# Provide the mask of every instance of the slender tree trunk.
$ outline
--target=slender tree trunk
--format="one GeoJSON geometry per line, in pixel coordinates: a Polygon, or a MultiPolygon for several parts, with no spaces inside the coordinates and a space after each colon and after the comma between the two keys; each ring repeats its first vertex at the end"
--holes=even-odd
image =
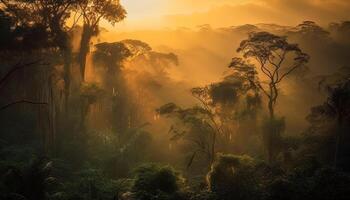
{"type": "Polygon", "coordinates": [[[281,133],[278,131],[280,131],[278,127],[275,127],[278,125],[276,120],[274,119],[276,118],[275,113],[275,106],[279,93],[278,94],[278,89],[276,84],[272,79],[269,85],[269,95],[267,95],[268,99],[268,101],[267,106],[269,114],[269,120],[264,134],[263,137],[266,147],[265,146],[266,150],[267,158],[269,163],[272,164],[275,160],[276,155],[279,153],[280,149],[279,138],[281,133]]]}
{"type": "Polygon", "coordinates": [[[211,162],[210,164],[212,165],[214,163],[215,159],[215,153],[216,139],[216,134],[218,133],[213,132],[212,141],[213,139],[212,143],[211,152],[211,159],[210,163],[211,162]]]}
{"type": "Polygon", "coordinates": [[[276,85],[273,81],[271,84],[270,82],[270,95],[269,99],[268,106],[270,117],[271,120],[275,118],[275,113],[274,108],[278,95],[278,90],[276,85]]]}
{"type": "Polygon", "coordinates": [[[57,132],[56,127],[56,106],[54,92],[54,84],[51,77],[50,78],[49,83],[49,87],[50,93],[49,100],[50,112],[49,112],[51,119],[50,121],[51,123],[50,127],[52,136],[52,151],[53,155],[56,155],[57,151],[56,130],[57,132]]]}
{"type": "Polygon", "coordinates": [[[275,117],[274,108],[274,104],[272,99],[270,97],[268,104],[268,108],[269,112],[270,120],[273,120],[275,117]]]}
{"type": "Polygon", "coordinates": [[[268,161],[270,164],[274,162],[274,154],[275,154],[273,145],[274,146],[273,142],[275,134],[275,128],[273,124],[274,118],[275,120],[274,102],[275,96],[274,98],[275,93],[273,84],[271,82],[270,87],[270,95],[268,101],[268,105],[267,105],[269,113],[269,121],[268,128],[270,129],[265,131],[269,131],[263,135],[265,135],[266,150],[267,152],[268,161]]]}
{"type": "Polygon", "coordinates": [[[67,114],[68,116],[69,108],[69,100],[70,94],[71,76],[71,55],[72,53],[70,48],[67,48],[63,50],[64,64],[64,80],[65,84],[64,103],[65,114],[67,114]]]}
{"type": "Polygon", "coordinates": [[[90,43],[91,39],[93,36],[93,30],[89,25],[85,24],[84,23],[83,31],[80,44],[79,62],[80,66],[81,77],[83,82],[85,81],[85,77],[86,59],[88,54],[90,50],[90,43]]]}
{"type": "Polygon", "coordinates": [[[340,149],[341,145],[341,141],[343,128],[343,119],[341,115],[339,115],[337,121],[338,125],[338,129],[336,133],[336,141],[335,148],[334,163],[334,167],[337,168],[339,156],[340,149]]]}
{"type": "MultiPolygon", "coordinates": [[[[90,43],[91,39],[93,36],[93,28],[89,25],[84,23],[82,35],[80,43],[79,62],[80,66],[81,80],[83,83],[85,80],[86,59],[90,49],[90,43]]],[[[80,117],[80,123],[79,128],[81,133],[85,133],[86,131],[85,124],[86,120],[86,116],[88,113],[88,109],[89,105],[87,101],[89,101],[87,99],[83,99],[81,100],[80,117]]]]}
{"type": "Polygon", "coordinates": [[[90,106],[91,105],[88,100],[87,98],[81,98],[80,115],[80,119],[79,130],[81,134],[85,134],[86,132],[86,123],[87,115],[89,114],[90,106]]]}
{"type": "Polygon", "coordinates": [[[64,66],[64,73],[63,78],[65,83],[64,94],[64,107],[65,113],[67,116],[69,109],[70,86],[71,82],[71,72],[72,54],[72,50],[70,37],[69,35],[63,28],[60,21],[62,19],[58,18],[55,18],[50,25],[50,27],[55,35],[54,40],[55,44],[58,46],[63,58],[64,66]]]}

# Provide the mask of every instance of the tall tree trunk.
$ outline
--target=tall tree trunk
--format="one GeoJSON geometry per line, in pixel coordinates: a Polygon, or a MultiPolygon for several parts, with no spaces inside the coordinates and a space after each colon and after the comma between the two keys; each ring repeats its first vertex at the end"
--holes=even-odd
{"type": "Polygon", "coordinates": [[[275,113],[274,109],[278,95],[278,91],[277,86],[274,82],[271,82],[270,85],[270,95],[269,99],[268,106],[270,117],[271,120],[275,118],[275,113]]]}
{"type": "Polygon", "coordinates": [[[213,139],[212,143],[211,152],[211,158],[210,162],[211,162],[210,164],[212,165],[214,163],[215,159],[215,153],[216,139],[216,134],[218,133],[213,132],[212,141],[213,139]]]}
{"type": "Polygon", "coordinates": [[[274,104],[272,99],[270,97],[268,104],[269,116],[272,121],[275,117],[274,108],[274,104]]]}
{"type": "Polygon", "coordinates": [[[52,77],[50,77],[49,80],[49,112],[50,126],[52,137],[52,151],[53,155],[56,155],[57,151],[56,134],[56,113],[56,105],[54,93],[54,83],[52,79],[52,77]]]}
{"type": "Polygon", "coordinates": [[[90,106],[88,99],[84,98],[81,99],[80,115],[80,119],[79,130],[81,134],[85,134],[86,132],[86,123],[87,115],[89,114],[89,110],[90,106]]]}
{"type": "Polygon", "coordinates": [[[61,52],[63,58],[64,68],[64,73],[63,78],[65,83],[64,92],[64,106],[65,114],[68,114],[69,110],[69,101],[70,93],[71,77],[71,73],[72,53],[72,48],[70,42],[71,42],[68,33],[62,30],[60,25],[55,24],[53,25],[53,29],[54,31],[55,29],[56,33],[55,41],[61,52]]]}
{"type": "Polygon", "coordinates": [[[268,161],[270,164],[274,162],[274,154],[275,154],[273,145],[274,146],[273,142],[275,134],[275,129],[274,124],[273,122],[275,118],[274,105],[274,95],[275,93],[273,84],[271,82],[270,87],[270,95],[268,101],[268,106],[269,116],[268,129],[270,129],[265,131],[269,131],[263,135],[265,135],[266,150],[267,152],[268,161]]]}
{"type": "Polygon", "coordinates": [[[340,115],[339,115],[337,120],[338,130],[336,132],[336,142],[335,146],[334,163],[334,167],[336,168],[338,164],[339,155],[340,151],[341,143],[343,128],[343,118],[340,113],[340,115]]]}
{"type": "Polygon", "coordinates": [[[269,119],[266,125],[267,130],[263,130],[266,132],[263,135],[263,139],[265,143],[266,152],[268,161],[271,165],[275,160],[275,156],[279,153],[281,149],[280,144],[280,125],[278,121],[277,119],[276,121],[275,111],[275,107],[278,96],[279,95],[278,90],[276,83],[272,80],[271,79],[271,83],[269,85],[269,95],[267,95],[268,99],[267,107],[268,109],[269,115],[269,119]]]}
{"type": "Polygon", "coordinates": [[[65,114],[69,115],[68,114],[69,110],[69,100],[70,94],[71,76],[71,62],[72,58],[71,57],[72,53],[70,48],[67,48],[63,50],[64,64],[64,83],[65,81],[64,104],[65,114]]]}
{"type": "Polygon", "coordinates": [[[81,77],[83,82],[85,81],[85,77],[86,59],[88,54],[90,50],[90,45],[91,39],[93,36],[93,28],[90,26],[86,24],[84,24],[83,31],[80,43],[79,61],[80,67],[81,77]]]}

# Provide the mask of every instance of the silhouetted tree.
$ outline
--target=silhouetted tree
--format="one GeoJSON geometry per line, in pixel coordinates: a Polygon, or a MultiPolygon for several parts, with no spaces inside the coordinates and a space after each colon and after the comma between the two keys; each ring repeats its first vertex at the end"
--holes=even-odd
{"type": "MultiPolygon", "coordinates": [[[[335,139],[334,161],[333,162],[335,167],[337,167],[343,148],[349,141],[349,135],[345,134],[347,129],[349,128],[350,110],[350,80],[346,80],[338,84],[332,85],[325,86],[328,93],[328,97],[326,102],[322,105],[318,106],[312,108],[312,112],[307,118],[312,124],[314,130],[321,131],[325,131],[320,129],[325,124],[333,124],[335,133],[334,135],[335,139]]],[[[333,131],[331,129],[327,131],[333,131]]]]}
{"type": "Polygon", "coordinates": [[[118,42],[114,43],[100,43],[95,46],[96,47],[96,51],[94,53],[94,61],[97,63],[102,63],[106,68],[107,66],[107,73],[111,75],[111,76],[115,76],[121,70],[123,61],[132,55],[129,49],[121,42],[118,42]]]}
{"type": "Polygon", "coordinates": [[[249,80],[257,80],[255,68],[249,64],[236,68],[232,74],[228,76],[221,82],[216,83],[203,87],[198,87],[191,90],[192,96],[199,101],[200,105],[191,108],[183,109],[172,103],[167,104],[158,109],[159,114],[177,118],[188,128],[180,131],[175,125],[172,125],[169,132],[173,133],[172,140],[175,141],[182,138],[191,142],[195,146],[193,154],[190,160],[189,165],[191,164],[196,154],[201,153],[207,156],[211,165],[215,160],[218,149],[218,139],[223,143],[228,143],[231,139],[232,131],[232,126],[239,120],[248,116],[254,117],[260,104],[260,99],[259,88],[249,80]]]}
{"type": "Polygon", "coordinates": [[[99,98],[101,98],[104,93],[104,90],[100,88],[100,87],[98,84],[94,83],[85,83],[81,86],[80,90],[82,101],[81,100],[82,105],[81,106],[80,127],[80,131],[82,131],[82,133],[85,133],[85,127],[86,118],[89,112],[89,109],[92,104],[96,103],[99,98]]]}
{"type": "Polygon", "coordinates": [[[68,32],[70,29],[66,24],[72,13],[76,9],[78,4],[82,0],[64,0],[60,1],[52,0],[35,0],[27,1],[17,0],[13,1],[5,0],[1,1],[6,8],[8,13],[16,17],[17,23],[22,24],[28,27],[35,27],[37,31],[33,33],[34,38],[30,38],[33,44],[42,46],[46,44],[47,47],[54,47],[59,49],[59,55],[62,57],[64,65],[64,73],[63,77],[65,84],[65,110],[68,111],[68,104],[70,92],[71,74],[70,75],[72,58],[71,39],[68,32]]]}
{"type": "MultiPolygon", "coordinates": [[[[260,88],[264,95],[268,99],[268,103],[267,107],[269,112],[270,119],[271,121],[275,120],[275,107],[279,94],[279,85],[285,78],[297,70],[305,66],[309,59],[309,56],[300,49],[297,44],[291,44],[288,42],[286,37],[279,36],[266,32],[250,33],[248,39],[242,41],[237,51],[238,52],[243,54],[244,59],[238,58],[233,58],[230,67],[233,68],[247,65],[250,58],[257,62],[257,66],[260,70],[261,75],[267,80],[267,83],[251,80],[253,82],[260,88]],[[291,55],[292,57],[292,62],[287,62],[291,55]]],[[[268,134],[264,136],[264,142],[265,140],[269,160],[272,161],[275,153],[271,148],[273,148],[272,139],[279,136],[273,129],[268,134]],[[276,135],[273,138],[272,135],[276,135]]]]}
{"type": "Polygon", "coordinates": [[[128,93],[126,86],[126,82],[124,78],[122,73],[123,65],[125,60],[132,56],[132,55],[128,48],[121,42],[117,42],[113,43],[100,43],[96,45],[96,49],[93,53],[93,59],[95,64],[95,68],[99,70],[102,76],[102,82],[104,90],[107,92],[107,96],[103,101],[104,107],[112,107],[112,110],[108,109],[104,110],[109,113],[111,119],[111,125],[113,129],[119,133],[123,132],[130,126],[131,122],[131,116],[130,107],[136,106],[131,102],[133,102],[128,93]]]}
{"type": "MultiPolygon", "coordinates": [[[[93,54],[94,67],[102,77],[103,88],[107,91],[108,97],[103,100],[104,107],[110,107],[107,105],[111,105],[112,111],[105,109],[105,114],[107,113],[111,114],[111,118],[113,130],[119,133],[123,133],[128,129],[143,123],[142,120],[146,120],[144,115],[145,114],[139,111],[145,108],[144,104],[147,103],[145,99],[134,97],[137,96],[141,96],[145,89],[144,85],[137,86],[136,88],[131,88],[128,82],[132,78],[136,77],[139,71],[139,65],[137,69],[125,68],[124,64],[129,65],[135,65],[135,63],[141,62],[145,71],[155,72],[156,79],[163,78],[167,75],[166,71],[167,67],[178,64],[178,59],[176,55],[172,53],[164,53],[153,51],[151,47],[148,44],[138,40],[132,40],[128,39],[112,43],[102,43],[95,45],[95,50],[93,54]]],[[[132,83],[136,85],[138,83],[132,83]]]]}
{"type": "Polygon", "coordinates": [[[196,156],[201,155],[205,156],[206,163],[210,164],[214,161],[215,157],[216,149],[216,137],[219,133],[220,129],[216,121],[213,121],[213,115],[214,114],[202,107],[196,106],[191,108],[183,109],[173,103],[169,103],[160,107],[157,112],[161,115],[174,118],[180,121],[180,124],[175,124],[170,127],[169,131],[172,135],[170,141],[177,141],[183,139],[189,142],[192,150],[191,157],[188,163],[187,167],[191,166],[196,156]]]}
{"type": "Polygon", "coordinates": [[[84,82],[85,75],[86,58],[90,50],[90,44],[92,37],[97,35],[99,31],[99,24],[102,19],[106,20],[113,25],[123,20],[126,16],[126,12],[122,6],[119,0],[82,0],[79,5],[80,10],[83,16],[83,30],[80,45],[79,61],[82,79],[84,82]]]}
{"type": "Polygon", "coordinates": [[[316,37],[320,39],[329,38],[329,32],[328,32],[324,29],[315,23],[316,22],[310,21],[304,21],[295,28],[297,29],[296,33],[300,34],[305,37],[316,37]]]}

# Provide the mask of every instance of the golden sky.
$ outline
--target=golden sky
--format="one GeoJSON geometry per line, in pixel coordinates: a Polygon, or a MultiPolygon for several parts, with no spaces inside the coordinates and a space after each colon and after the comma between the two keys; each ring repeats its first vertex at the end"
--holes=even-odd
{"type": "Polygon", "coordinates": [[[198,11],[205,11],[213,6],[225,4],[236,4],[240,2],[245,2],[248,0],[121,0],[121,2],[128,11],[130,19],[141,19],[145,17],[159,17],[163,15],[176,14],[190,13],[198,11]]]}
{"type": "Polygon", "coordinates": [[[198,12],[205,12],[216,6],[225,5],[234,5],[242,2],[246,2],[248,0],[121,0],[122,5],[125,7],[128,13],[128,18],[118,27],[127,28],[153,28],[166,27],[170,25],[166,21],[167,16],[179,15],[186,14],[190,14],[198,12]]]}
{"type": "Polygon", "coordinates": [[[123,29],[165,28],[170,27],[174,28],[183,26],[192,27],[203,24],[210,24],[214,27],[229,26],[250,23],[277,23],[289,25],[295,25],[304,20],[313,20],[326,24],[332,21],[346,20],[350,20],[350,0],[121,0],[122,5],[128,10],[128,18],[116,27],[123,29]]]}

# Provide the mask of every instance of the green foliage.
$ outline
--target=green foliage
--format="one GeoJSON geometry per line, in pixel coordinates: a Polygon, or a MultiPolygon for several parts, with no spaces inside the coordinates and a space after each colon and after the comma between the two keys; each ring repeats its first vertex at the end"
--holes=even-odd
{"type": "Polygon", "coordinates": [[[116,71],[120,71],[121,70],[116,68],[120,68],[121,64],[124,60],[132,55],[128,48],[121,42],[117,42],[115,43],[100,43],[96,45],[95,44],[96,50],[93,55],[94,57],[94,61],[97,63],[101,63],[108,68],[107,72],[112,73],[116,71]]]}
{"type": "Polygon", "coordinates": [[[234,199],[259,199],[261,194],[258,178],[255,173],[256,163],[252,158],[248,156],[221,155],[220,155],[219,155],[217,159],[212,166],[211,170],[208,174],[209,189],[213,192],[218,195],[219,199],[227,200],[234,199]]]}
{"type": "Polygon", "coordinates": [[[272,119],[267,119],[263,122],[262,126],[263,132],[263,141],[265,145],[266,151],[270,160],[270,161],[274,161],[277,156],[282,150],[283,145],[282,141],[282,137],[285,130],[285,119],[283,118],[274,118],[272,119]]]}
{"type": "Polygon", "coordinates": [[[184,109],[173,103],[168,103],[156,110],[159,114],[174,118],[180,122],[176,124],[172,125],[169,132],[174,134],[171,138],[172,142],[183,138],[193,144],[193,151],[188,165],[189,168],[199,153],[206,156],[211,163],[213,161],[219,145],[223,150],[231,145],[233,126],[241,122],[246,121],[256,123],[257,116],[261,103],[261,98],[259,92],[259,88],[249,78],[257,80],[255,68],[250,65],[243,64],[240,66],[236,66],[233,73],[225,77],[223,81],[219,82],[203,87],[197,87],[191,89],[192,96],[197,99],[200,105],[184,109]]]}
{"type": "Polygon", "coordinates": [[[227,82],[220,82],[222,83],[213,84],[211,89],[210,94],[213,100],[213,103],[216,104],[221,103],[225,105],[228,104],[232,104],[236,103],[238,99],[238,95],[236,89],[235,91],[235,86],[237,85],[227,82]]]}
{"type": "Polygon", "coordinates": [[[109,154],[110,158],[105,161],[103,166],[105,167],[107,172],[115,177],[119,177],[124,178],[128,176],[132,169],[144,162],[150,159],[151,154],[151,148],[153,139],[150,133],[140,129],[130,129],[123,134],[121,138],[120,136],[117,144],[111,144],[112,146],[117,147],[116,152],[112,152],[109,154]]]}
{"type": "Polygon", "coordinates": [[[269,200],[284,199],[289,200],[312,199],[348,199],[350,190],[350,178],[348,174],[333,168],[324,167],[312,158],[305,158],[301,160],[292,170],[288,171],[281,170],[278,166],[272,167],[256,161],[251,158],[246,156],[220,155],[217,160],[213,165],[211,170],[208,174],[208,181],[210,191],[217,195],[219,199],[264,199],[269,200]]]}
{"type": "Polygon", "coordinates": [[[79,5],[81,9],[84,14],[84,23],[88,23],[90,27],[91,26],[97,26],[101,19],[105,19],[106,20],[113,25],[122,20],[126,17],[126,11],[122,6],[119,0],[81,0],[80,5],[79,5]]]}
{"type": "Polygon", "coordinates": [[[325,102],[321,105],[311,108],[311,113],[307,116],[310,126],[306,133],[306,137],[312,146],[314,148],[308,148],[308,150],[314,153],[318,152],[319,159],[328,164],[333,163],[334,166],[340,165],[345,170],[350,170],[348,156],[349,156],[348,149],[349,151],[348,144],[350,144],[350,137],[346,130],[350,128],[349,120],[350,118],[350,81],[346,79],[340,78],[333,84],[329,84],[325,86],[328,96],[325,102]]]}
{"type": "Polygon", "coordinates": [[[120,134],[118,134],[110,130],[98,131],[90,131],[81,138],[64,138],[70,142],[66,142],[61,150],[61,157],[68,162],[79,169],[86,168],[92,168],[101,170],[108,177],[116,179],[121,178],[127,178],[133,168],[150,159],[153,138],[150,133],[145,131],[141,128],[136,128],[134,129],[130,129],[120,134]]]}
{"type": "Polygon", "coordinates": [[[63,0],[59,1],[51,0],[44,1],[38,0],[27,1],[19,0],[2,0],[2,7],[8,15],[12,17],[14,23],[11,29],[13,34],[12,35],[11,46],[7,47],[18,51],[25,50],[29,51],[52,47],[67,48],[68,35],[66,33],[66,28],[65,24],[68,18],[70,18],[70,14],[80,0],[63,0]]]}
{"type": "Polygon", "coordinates": [[[173,53],[165,53],[153,51],[150,45],[142,41],[138,40],[126,39],[128,40],[123,40],[119,42],[123,44],[124,44],[131,53],[132,57],[131,55],[133,61],[141,60],[146,62],[149,66],[146,67],[152,68],[158,73],[160,73],[156,75],[162,74],[162,72],[164,76],[165,70],[166,68],[173,65],[179,65],[179,59],[177,55],[173,53]]]}
{"type": "Polygon", "coordinates": [[[174,118],[179,123],[174,123],[168,131],[171,135],[170,141],[175,142],[182,140],[186,141],[189,148],[191,152],[191,156],[186,167],[190,167],[195,159],[200,158],[204,159],[205,163],[210,162],[214,157],[215,152],[211,149],[216,141],[212,138],[213,134],[217,134],[217,130],[215,122],[213,118],[213,113],[206,109],[207,108],[197,106],[190,108],[183,109],[172,103],[164,105],[156,110],[159,114],[174,118]],[[199,153],[202,156],[198,156],[199,153]]]}
{"type": "Polygon", "coordinates": [[[82,200],[97,199],[101,200],[108,199],[113,199],[128,188],[127,184],[131,184],[129,180],[121,180],[117,181],[109,178],[106,176],[99,170],[91,168],[86,168],[88,169],[82,171],[75,175],[76,179],[71,182],[66,183],[64,187],[65,187],[66,195],[65,193],[66,199],[78,199],[82,200]]]}
{"type": "Polygon", "coordinates": [[[187,199],[192,200],[219,200],[219,199],[216,194],[210,191],[206,190],[201,190],[199,191],[193,191],[189,193],[189,198],[187,199]]]}
{"type": "Polygon", "coordinates": [[[179,193],[182,187],[183,183],[183,178],[172,168],[168,166],[161,166],[154,164],[148,164],[140,167],[135,170],[135,175],[133,189],[132,189],[135,194],[135,197],[140,200],[170,200],[181,199],[180,193],[179,193]]]}
{"type": "Polygon", "coordinates": [[[323,200],[332,199],[347,199],[350,194],[350,188],[349,184],[350,178],[348,175],[334,169],[330,168],[314,168],[310,170],[309,168],[298,168],[289,174],[285,176],[276,179],[271,182],[267,187],[268,195],[267,199],[284,199],[289,200],[312,199],[319,199],[323,200]]]}
{"type": "Polygon", "coordinates": [[[44,200],[56,195],[59,191],[59,183],[56,177],[53,176],[53,162],[48,160],[44,158],[37,158],[32,161],[30,165],[26,166],[22,166],[23,169],[19,168],[16,166],[9,166],[5,169],[2,169],[3,174],[1,178],[1,198],[10,199],[20,197],[23,199],[34,200],[44,200]]]}
{"type": "Polygon", "coordinates": [[[137,56],[144,55],[151,51],[152,51],[152,49],[150,45],[142,41],[138,40],[126,39],[128,40],[122,40],[121,43],[123,43],[129,50],[132,54],[133,56],[137,56]]]}
{"type": "MultiPolygon", "coordinates": [[[[19,75],[15,82],[1,97],[0,103],[23,97],[48,101],[48,106],[32,110],[24,106],[1,113],[0,162],[0,199],[55,200],[108,200],[121,198],[143,200],[253,200],[346,199],[350,197],[350,176],[339,169],[349,170],[349,129],[350,87],[348,71],[341,74],[343,80],[327,88],[328,97],[324,104],[314,107],[307,119],[312,126],[303,137],[283,137],[285,119],[274,116],[274,109],[280,90],[278,86],[282,80],[298,68],[304,68],[310,57],[296,45],[288,42],[287,37],[256,31],[249,34],[248,39],[242,41],[238,50],[244,58],[233,58],[230,64],[231,73],[221,81],[192,89],[191,94],[200,104],[184,108],[172,103],[164,105],[157,110],[158,114],[173,117],[175,123],[170,127],[170,142],[183,146],[180,151],[188,161],[186,175],[192,181],[186,182],[172,167],[153,164],[145,164],[135,170],[135,177],[130,177],[131,169],[153,159],[168,156],[177,164],[177,160],[170,157],[179,155],[179,149],[172,146],[170,154],[160,153],[168,143],[156,145],[150,133],[144,130],[143,115],[148,115],[148,103],[140,100],[149,88],[143,85],[133,84],[128,88],[128,83],[134,81],[133,76],[144,76],[140,82],[157,85],[151,88],[160,88],[164,80],[173,83],[167,69],[180,63],[178,56],[173,53],[156,52],[148,44],[138,40],[125,40],[118,42],[96,44],[93,56],[102,87],[94,83],[75,83],[76,70],[70,69],[76,53],[80,53],[79,60],[84,81],[85,63],[90,47],[92,37],[99,34],[99,24],[103,19],[113,25],[126,17],[126,12],[118,0],[2,0],[0,4],[0,48],[3,68],[0,73],[4,73],[13,57],[18,66],[27,59],[44,58],[50,67],[28,73],[15,68],[19,75]],[[249,148],[257,148],[256,144],[252,145],[234,134],[244,137],[250,132],[257,132],[258,114],[262,101],[262,93],[269,99],[270,120],[263,121],[263,141],[270,158],[278,158],[268,166],[248,156],[238,156],[223,154],[216,156],[218,152],[235,152],[246,153],[249,148]],[[79,118],[83,128],[91,107],[95,115],[106,120],[108,125],[101,130],[78,130],[79,118]],[[83,20],[80,52],[71,51],[73,40],[67,20],[83,20]],[[54,159],[42,158],[37,155],[48,155],[46,148],[51,145],[54,152],[50,155],[54,159]],[[123,65],[127,58],[131,67],[136,64],[137,69],[124,70],[123,65]],[[264,74],[269,82],[259,81],[258,71],[264,74]],[[21,90],[23,83],[28,85],[29,91],[21,90]],[[212,163],[206,182],[204,176],[212,163]],[[192,177],[199,171],[199,181],[192,177]],[[258,65],[253,65],[249,59],[254,59],[258,65]],[[333,162],[335,156],[333,168],[326,167],[333,162]]],[[[312,21],[305,21],[297,27],[295,34],[304,38],[315,38],[328,42],[330,34],[312,21]]],[[[349,21],[333,25],[335,32],[349,33],[349,21]]],[[[200,33],[210,34],[213,30],[209,25],[202,25],[200,33]]],[[[246,30],[260,30],[257,26],[245,25],[246,30]]],[[[258,157],[260,152],[256,150],[249,155],[258,157]]],[[[151,129],[162,130],[161,123],[151,129]]],[[[2,79],[0,90],[7,82],[2,79]]],[[[153,102],[169,97],[165,95],[153,102]]]]}

